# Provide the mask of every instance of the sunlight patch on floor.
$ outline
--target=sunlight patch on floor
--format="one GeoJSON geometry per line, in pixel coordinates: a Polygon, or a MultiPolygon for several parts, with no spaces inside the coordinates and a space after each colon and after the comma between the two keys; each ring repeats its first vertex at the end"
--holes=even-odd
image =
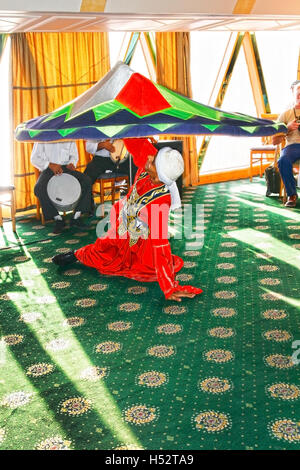
{"type": "MultiPolygon", "coordinates": [[[[131,430],[124,422],[122,418],[122,413],[113,397],[111,395],[104,382],[100,381],[94,382],[89,382],[80,379],[81,372],[94,366],[90,359],[83,350],[79,342],[69,326],[64,326],[65,317],[53,293],[48,286],[42,275],[35,277],[34,288],[27,288],[25,293],[17,297],[14,301],[15,306],[21,314],[28,309],[29,305],[33,310],[40,308],[43,312],[37,323],[38,327],[33,323],[28,325],[33,332],[41,346],[51,358],[62,370],[77,390],[92,402],[92,407],[98,414],[101,420],[124,445],[133,445],[143,448],[131,430]],[[57,344],[60,346],[56,349],[50,346],[57,344]],[[65,348],[60,349],[61,345],[65,345],[65,348]],[[78,377],[78,380],[74,381],[74,377],[78,377]],[[44,308],[40,307],[44,302],[44,308]]],[[[37,268],[32,259],[16,266],[21,280],[26,283],[32,281],[32,271],[37,268]]],[[[30,258],[30,255],[25,250],[25,254],[30,258]]],[[[8,296],[15,293],[8,292],[8,296]]]]}

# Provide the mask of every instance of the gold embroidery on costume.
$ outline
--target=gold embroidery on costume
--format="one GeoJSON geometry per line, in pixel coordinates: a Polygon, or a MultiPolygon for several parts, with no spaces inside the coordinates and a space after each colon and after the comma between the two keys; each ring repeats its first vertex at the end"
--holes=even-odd
{"type": "MultiPolygon", "coordinates": [[[[123,236],[127,231],[130,239],[129,242],[129,246],[131,247],[136,244],[140,237],[147,239],[149,235],[150,231],[147,223],[139,218],[138,214],[142,208],[155,200],[163,196],[169,192],[168,188],[164,185],[151,189],[141,196],[138,194],[136,184],[135,184],[131,193],[128,199],[125,203],[119,216],[119,223],[118,232],[120,236],[123,236]]],[[[136,183],[145,177],[148,173],[142,173],[136,183]]]]}

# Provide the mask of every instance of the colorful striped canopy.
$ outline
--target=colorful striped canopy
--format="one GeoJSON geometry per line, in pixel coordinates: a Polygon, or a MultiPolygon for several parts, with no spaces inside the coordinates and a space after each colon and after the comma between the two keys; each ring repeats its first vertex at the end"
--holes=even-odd
{"type": "Polygon", "coordinates": [[[260,136],[267,136],[282,132],[286,133],[287,127],[283,124],[238,113],[228,112],[199,103],[159,85],[133,70],[122,62],[118,62],[103,78],[92,87],[72,101],[52,112],[35,118],[19,125],[16,129],[15,136],[18,141],[27,141],[44,142],[81,139],[90,140],[118,139],[134,137],[144,137],[163,134],[172,135],[201,135],[260,136]]]}

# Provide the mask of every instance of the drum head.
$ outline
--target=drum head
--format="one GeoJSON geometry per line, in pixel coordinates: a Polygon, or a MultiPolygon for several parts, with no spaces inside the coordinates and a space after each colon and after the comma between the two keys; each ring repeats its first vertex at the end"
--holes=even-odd
{"type": "Polygon", "coordinates": [[[66,173],[58,175],[54,175],[49,181],[47,187],[48,196],[56,208],[61,211],[69,211],[74,209],[80,197],[81,193],[81,187],[79,181],[73,176],[66,173]]]}

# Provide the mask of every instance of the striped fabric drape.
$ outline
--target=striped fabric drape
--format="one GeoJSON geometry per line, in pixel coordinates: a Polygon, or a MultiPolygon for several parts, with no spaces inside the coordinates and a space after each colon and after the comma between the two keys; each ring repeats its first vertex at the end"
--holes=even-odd
{"type": "MultiPolygon", "coordinates": [[[[12,75],[13,97],[13,123],[15,127],[20,123],[37,116],[50,112],[71,100],[89,88],[106,74],[110,68],[109,50],[107,33],[16,33],[11,36],[12,44],[12,75]]],[[[36,201],[33,190],[36,179],[36,173],[30,162],[32,143],[19,143],[14,141],[14,182],[16,189],[17,210],[25,209],[35,205],[36,201]]],[[[83,165],[87,163],[88,156],[85,151],[83,142],[78,142],[78,148],[80,157],[78,165],[83,165]]]]}
{"type": "MultiPolygon", "coordinates": [[[[157,83],[167,87],[179,93],[188,97],[192,97],[190,70],[190,37],[188,32],[156,32],[156,39],[157,75],[157,83]]],[[[183,140],[183,156],[185,164],[184,180],[184,185],[197,184],[199,179],[198,172],[196,144],[195,137],[190,136],[177,138],[183,140]]]]}

